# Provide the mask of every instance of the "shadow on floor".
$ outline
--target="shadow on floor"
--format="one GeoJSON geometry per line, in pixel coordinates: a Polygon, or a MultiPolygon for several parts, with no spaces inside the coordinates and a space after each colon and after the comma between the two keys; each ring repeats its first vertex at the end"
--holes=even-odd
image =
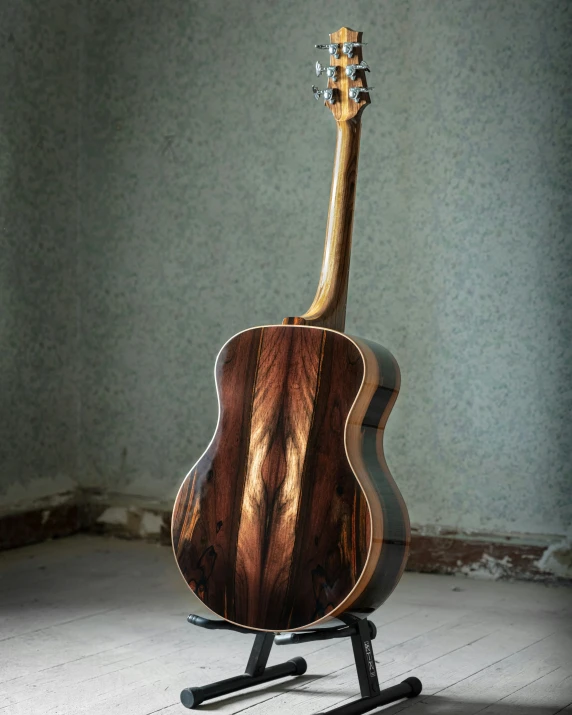
{"type": "Polygon", "coordinates": [[[411,715],[547,715],[556,715],[563,712],[570,703],[566,702],[548,705],[540,702],[530,702],[523,704],[488,700],[484,697],[479,700],[465,700],[453,697],[437,696],[428,696],[416,700],[404,701],[374,712],[392,713],[390,715],[397,715],[397,713],[407,713],[411,715]]]}
{"type": "MultiPolygon", "coordinates": [[[[464,700],[439,696],[428,696],[423,699],[404,700],[372,711],[372,715],[379,713],[387,713],[393,715],[406,712],[412,715],[488,715],[556,715],[563,712],[569,703],[554,705],[546,705],[542,703],[531,703],[523,705],[483,700],[464,700]]],[[[254,706],[259,703],[256,697],[256,691],[247,691],[239,694],[218,699],[201,705],[201,710],[214,712],[221,708],[222,704],[229,705],[243,703],[248,709],[248,700],[254,706]]],[[[308,687],[299,688],[301,681],[309,684],[319,678],[307,675],[298,677],[291,685],[297,684],[295,694],[317,697],[325,693],[308,687]]],[[[330,704],[324,711],[316,704],[315,715],[322,713],[326,715],[329,710],[352,701],[354,693],[337,691],[336,695],[341,699],[335,704],[330,704]]],[[[271,686],[259,691],[275,697],[288,692],[289,681],[271,686]]],[[[272,713],[272,696],[266,703],[272,713]]],[[[283,704],[287,713],[287,702],[283,704]]]]}
{"type": "MultiPolygon", "coordinates": [[[[271,697],[275,697],[286,693],[290,690],[297,695],[301,694],[316,697],[323,695],[323,691],[314,690],[308,685],[315,681],[319,680],[324,676],[307,674],[256,690],[247,690],[235,695],[230,695],[216,700],[203,703],[200,708],[205,711],[215,711],[221,707],[222,703],[229,705],[243,703],[247,707],[250,699],[252,706],[258,703],[257,694],[262,693],[271,697]]],[[[355,694],[355,690],[346,690],[336,691],[340,699],[351,698],[355,694]]]]}

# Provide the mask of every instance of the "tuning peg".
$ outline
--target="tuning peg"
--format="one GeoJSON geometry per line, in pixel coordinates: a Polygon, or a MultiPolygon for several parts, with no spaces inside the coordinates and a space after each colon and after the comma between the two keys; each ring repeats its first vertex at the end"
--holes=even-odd
{"type": "Polygon", "coordinates": [[[342,52],[349,58],[353,57],[354,48],[363,46],[368,43],[352,42],[344,42],[342,46],[342,52]]]}
{"type": "Polygon", "coordinates": [[[318,60],[315,67],[316,72],[316,76],[320,77],[320,75],[325,71],[328,78],[332,79],[333,82],[336,82],[337,68],[336,66],[322,66],[318,60]]]}
{"type": "Polygon", "coordinates": [[[368,93],[375,88],[371,87],[353,87],[349,89],[349,98],[354,100],[358,104],[360,100],[360,93],[368,93]]]}
{"type": "Polygon", "coordinates": [[[329,88],[322,90],[318,89],[317,87],[313,85],[312,90],[317,101],[322,97],[331,104],[334,104],[335,100],[334,99],[334,93],[333,89],[329,88]]]}
{"type": "Polygon", "coordinates": [[[319,44],[315,45],[315,48],[320,49],[327,49],[332,56],[337,59],[339,59],[339,54],[338,50],[340,45],[336,43],[331,43],[329,44],[319,44]]]}
{"type": "Polygon", "coordinates": [[[352,81],[356,79],[357,70],[363,70],[368,72],[370,71],[369,67],[366,62],[362,60],[359,64],[355,64],[347,65],[345,70],[346,74],[352,81]]]}

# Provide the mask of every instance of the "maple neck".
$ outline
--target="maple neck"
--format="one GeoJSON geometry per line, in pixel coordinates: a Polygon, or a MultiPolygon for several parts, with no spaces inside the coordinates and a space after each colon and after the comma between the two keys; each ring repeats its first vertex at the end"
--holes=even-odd
{"type": "Polygon", "coordinates": [[[307,324],[331,328],[343,332],[345,322],[354,211],[361,127],[360,116],[351,119],[337,122],[337,138],[325,242],[322,265],[318,287],[313,303],[302,317],[307,324]]]}
{"type": "Polygon", "coordinates": [[[322,266],[316,295],[309,309],[299,318],[288,318],[282,321],[286,324],[305,324],[329,328],[344,332],[345,322],[354,212],[361,127],[360,115],[354,118],[337,122],[337,138],[322,266]]]}

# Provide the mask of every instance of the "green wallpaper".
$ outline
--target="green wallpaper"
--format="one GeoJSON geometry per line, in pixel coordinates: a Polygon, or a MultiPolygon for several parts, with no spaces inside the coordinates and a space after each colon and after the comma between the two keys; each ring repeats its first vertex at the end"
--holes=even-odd
{"type": "Polygon", "coordinates": [[[79,397],[77,381],[78,306],[76,277],[78,192],[77,188],[79,107],[78,103],[79,51],[77,3],[48,0],[44,3],[9,0],[0,4],[0,509],[21,507],[33,500],[74,489],[77,475],[78,421],[79,397]]]}
{"type": "MultiPolygon", "coordinates": [[[[170,503],[182,478],[208,444],[218,413],[211,367],[220,345],[235,332],[302,312],[313,298],[321,259],[335,136],[331,114],[312,98],[313,64],[326,58],[312,47],[344,24],[363,30],[374,100],[364,115],[348,311],[348,332],[382,342],[396,355],[403,371],[402,391],[387,431],[387,457],[416,524],[475,530],[563,534],[571,521],[572,407],[571,213],[572,165],[572,22],[569,3],[549,0],[386,2],[188,2],[86,2],[82,9],[81,98],[78,234],[73,217],[47,216],[46,221],[76,263],[75,279],[54,281],[52,299],[63,305],[46,323],[75,310],[66,294],[77,279],[80,306],[77,360],[81,410],[69,433],[79,429],[78,470],[70,474],[83,485],[170,503]]],[[[34,255],[33,232],[21,231],[27,251],[34,255]]],[[[34,478],[15,471],[8,472],[8,481],[34,478]]],[[[36,177],[33,196],[48,190],[36,177]]],[[[70,131],[67,118],[60,117],[61,132],[70,131]]],[[[49,310],[40,291],[36,302],[49,310]]]]}

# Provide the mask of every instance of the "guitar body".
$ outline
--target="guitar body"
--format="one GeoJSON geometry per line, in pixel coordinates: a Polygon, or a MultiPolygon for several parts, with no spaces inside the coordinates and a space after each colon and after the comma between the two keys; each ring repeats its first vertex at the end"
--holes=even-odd
{"type": "Polygon", "coordinates": [[[172,526],[173,546],[180,571],[192,591],[212,613],[241,626],[266,631],[287,631],[317,624],[344,612],[371,612],[387,598],[399,580],[407,558],[410,534],[406,508],[384,460],[382,440],[384,427],[399,390],[399,369],[393,356],[382,347],[327,328],[304,325],[278,325],[250,329],[233,336],[220,351],[215,368],[220,418],[210,445],[183,482],[175,503],[172,526]]]}

